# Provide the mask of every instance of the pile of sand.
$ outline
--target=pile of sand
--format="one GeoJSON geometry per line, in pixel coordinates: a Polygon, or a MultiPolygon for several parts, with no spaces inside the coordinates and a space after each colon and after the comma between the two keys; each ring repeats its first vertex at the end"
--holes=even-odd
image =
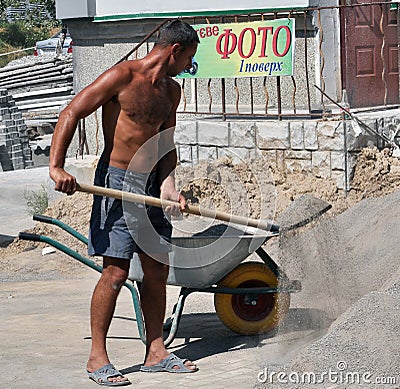
{"type": "MultiPolygon", "coordinates": [[[[50,279],[59,277],[78,276],[84,267],[77,261],[70,258],[65,255],[61,259],[57,256],[47,255],[43,256],[41,261],[32,261],[29,252],[37,248],[43,249],[48,246],[47,244],[21,240],[17,238],[9,245],[5,248],[0,248],[0,281],[7,281],[17,280],[21,281],[28,280],[50,279]]],[[[85,236],[87,235],[88,226],[88,222],[90,215],[91,196],[83,193],[77,193],[73,196],[66,196],[58,199],[46,210],[45,214],[53,218],[63,221],[85,236]]],[[[78,240],[58,227],[48,224],[38,222],[34,228],[28,230],[28,232],[49,237],[56,240],[82,255],[87,256],[87,247],[78,240]]]]}
{"type": "Polygon", "coordinates": [[[286,365],[262,366],[261,371],[266,372],[259,378],[257,388],[317,388],[399,388],[400,375],[400,343],[399,339],[400,331],[400,281],[390,287],[371,292],[362,297],[353,305],[330,326],[325,335],[306,347],[298,349],[292,360],[286,365]],[[281,374],[280,380],[276,373],[281,374]]]}
{"type": "MultiPolygon", "coordinates": [[[[321,381],[321,373],[332,371],[338,374],[330,380],[325,376],[323,384],[317,387],[332,387],[393,388],[399,388],[400,354],[400,343],[399,339],[400,331],[400,294],[397,286],[396,293],[393,286],[387,290],[373,291],[364,296],[333,323],[325,336],[299,352],[289,365],[282,368],[283,371],[292,372],[313,372],[317,374],[321,381]],[[384,385],[375,385],[375,383],[387,383],[384,385]]],[[[309,388],[313,386],[306,382],[302,385],[295,386],[309,388]]]]}
{"type": "Polygon", "coordinates": [[[400,194],[398,190],[400,178],[398,160],[389,156],[388,151],[378,152],[374,149],[365,149],[359,158],[353,182],[353,188],[348,197],[348,204],[356,204],[336,217],[326,218],[309,230],[282,236],[276,254],[289,277],[302,279],[303,292],[292,296],[292,307],[299,307],[298,325],[300,330],[308,318],[315,329],[325,329],[325,335],[305,348],[299,349],[289,364],[285,366],[268,366],[269,370],[285,373],[287,378],[292,374],[293,381],[280,384],[275,378],[274,385],[266,383],[260,387],[332,388],[343,387],[375,387],[379,388],[398,387],[400,379],[400,268],[398,257],[400,246],[398,235],[400,228],[400,194]],[[329,319],[334,321],[329,327],[329,319]]]}
{"type": "Polygon", "coordinates": [[[381,151],[375,148],[364,148],[358,157],[351,188],[347,194],[337,188],[336,182],[332,179],[324,178],[301,172],[277,171],[269,167],[262,158],[235,164],[228,158],[221,159],[213,163],[202,162],[194,168],[187,168],[177,167],[177,185],[187,197],[191,201],[209,207],[214,206],[218,209],[256,218],[266,218],[270,216],[275,219],[278,215],[290,205],[293,200],[304,194],[309,194],[326,201],[332,205],[331,215],[337,215],[365,198],[376,197],[391,193],[400,188],[400,159],[391,156],[390,151],[386,149],[381,151]]]}
{"type": "MultiPolygon", "coordinates": [[[[325,330],[325,335],[305,348],[299,348],[290,363],[285,366],[262,366],[261,370],[267,368],[271,371],[282,372],[286,383],[279,383],[278,378],[259,386],[268,388],[277,387],[315,388],[358,387],[398,387],[400,380],[400,267],[398,259],[400,248],[398,233],[400,229],[400,190],[385,196],[365,199],[337,216],[325,219],[310,229],[281,236],[275,259],[283,268],[289,277],[301,280],[303,288],[301,293],[292,295],[291,307],[297,312],[297,329],[303,332],[310,323],[313,330],[325,330]],[[379,380],[389,385],[373,385],[379,380]],[[326,375],[331,371],[331,376],[326,375]]],[[[369,178],[368,182],[362,182],[356,175],[360,197],[381,194],[399,186],[391,172],[392,165],[387,164],[383,154],[371,156],[367,151],[360,167],[369,178]],[[381,181],[376,169],[383,169],[381,181]]]]}
{"type": "Polygon", "coordinates": [[[400,190],[384,197],[365,199],[336,217],[326,218],[309,230],[289,236],[281,235],[277,261],[282,264],[288,276],[292,278],[301,278],[303,286],[303,292],[299,295],[293,295],[293,299],[298,307],[321,309],[332,318],[336,318],[360,298],[369,292],[381,288],[387,281],[400,267],[397,257],[400,246],[398,235],[400,228],[400,190]]]}

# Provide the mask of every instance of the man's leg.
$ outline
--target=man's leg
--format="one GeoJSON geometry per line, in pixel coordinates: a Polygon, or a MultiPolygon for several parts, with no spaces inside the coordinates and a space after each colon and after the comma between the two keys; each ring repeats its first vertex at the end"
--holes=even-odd
{"type": "MultiPolygon", "coordinates": [[[[129,260],[112,258],[104,256],[103,259],[103,271],[99,280],[94,290],[91,303],[91,325],[92,345],[87,367],[88,372],[92,372],[110,363],[106,348],[106,338],[114,312],[117,298],[121,288],[128,277],[130,262],[129,260]]],[[[124,381],[128,379],[123,377],[112,377],[108,381],[124,381]]]]}
{"type": "MultiPolygon", "coordinates": [[[[166,303],[166,281],[168,277],[169,266],[164,264],[167,261],[158,261],[143,253],[139,254],[144,275],[141,290],[141,304],[145,322],[146,332],[146,353],[144,365],[149,366],[157,364],[167,357],[169,354],[164,345],[163,338],[163,323],[165,315],[166,303]]],[[[196,366],[188,360],[184,365],[191,369],[195,370],[196,366]]]]}

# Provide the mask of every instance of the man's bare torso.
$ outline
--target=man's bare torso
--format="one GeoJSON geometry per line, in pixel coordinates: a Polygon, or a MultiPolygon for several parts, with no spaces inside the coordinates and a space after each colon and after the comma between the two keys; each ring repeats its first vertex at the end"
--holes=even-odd
{"type": "Polygon", "coordinates": [[[175,112],[180,96],[180,85],[167,76],[153,83],[141,61],[129,61],[123,66],[128,66],[131,71],[131,81],[126,85],[111,99],[103,105],[102,119],[105,145],[102,159],[113,166],[125,169],[132,169],[136,171],[147,172],[153,170],[158,160],[157,140],[146,142],[158,133],[166,125],[172,121],[174,125],[175,112]]]}

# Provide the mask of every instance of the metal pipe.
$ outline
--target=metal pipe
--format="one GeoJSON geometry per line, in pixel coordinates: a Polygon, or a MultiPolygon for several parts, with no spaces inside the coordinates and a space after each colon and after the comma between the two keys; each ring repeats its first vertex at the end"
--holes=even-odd
{"type": "Polygon", "coordinates": [[[250,77],[250,111],[252,115],[254,112],[254,101],[253,84],[253,77],[250,77]]]}
{"type": "MultiPolygon", "coordinates": [[[[346,4],[329,6],[311,7],[304,8],[283,10],[279,11],[280,15],[281,14],[287,15],[285,14],[297,15],[307,11],[330,10],[335,9],[348,8],[352,8],[368,6],[375,5],[385,5],[389,3],[385,2],[374,2],[372,3],[370,2],[368,3],[346,4]]],[[[258,15],[273,15],[277,16],[279,12],[273,11],[267,12],[264,11],[260,12],[256,12],[249,14],[253,16],[258,15]]],[[[224,14],[224,17],[228,18],[247,17],[250,15],[247,13],[234,14],[224,14]]],[[[183,17],[180,19],[184,20],[191,19],[191,17],[183,17]]]]}
{"type": "Polygon", "coordinates": [[[222,110],[223,120],[226,120],[226,91],[225,82],[225,78],[221,78],[221,94],[222,102],[221,100],[222,106],[222,110]]]}
{"type": "Polygon", "coordinates": [[[304,47],[305,53],[304,51],[305,67],[306,83],[308,107],[309,113],[311,113],[311,107],[310,86],[309,80],[308,61],[308,51],[307,30],[306,23],[307,17],[307,13],[305,10],[303,15],[304,17],[303,29],[304,37],[304,47]]]}
{"type": "Polygon", "coordinates": [[[118,61],[114,64],[114,66],[126,60],[145,43],[147,43],[148,39],[157,32],[158,32],[160,28],[170,21],[170,19],[166,19],[150,32],[145,36],[141,42],[140,42],[131,50],[123,57],[118,61]]]}
{"type": "Polygon", "coordinates": [[[280,76],[278,76],[276,77],[277,87],[277,98],[278,114],[280,119],[278,120],[281,120],[282,109],[281,92],[281,80],[280,76]]]}
{"type": "Polygon", "coordinates": [[[347,124],[345,119],[345,115],[343,115],[343,123],[344,143],[344,162],[345,186],[345,194],[346,198],[349,191],[349,186],[348,188],[349,183],[348,170],[349,172],[348,165],[348,160],[347,141],[347,124]]]}

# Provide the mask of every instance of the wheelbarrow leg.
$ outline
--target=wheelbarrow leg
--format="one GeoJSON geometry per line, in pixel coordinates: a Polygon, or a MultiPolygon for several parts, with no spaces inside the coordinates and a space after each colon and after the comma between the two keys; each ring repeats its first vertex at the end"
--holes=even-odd
{"type": "Polygon", "coordinates": [[[189,294],[195,291],[189,288],[182,287],[177,302],[174,306],[173,311],[170,317],[164,325],[164,329],[169,329],[169,333],[167,337],[166,337],[164,341],[165,347],[169,346],[175,338],[180,321],[184,307],[185,301],[189,294]]]}
{"type": "MultiPolygon", "coordinates": [[[[175,338],[182,314],[185,302],[188,295],[194,291],[194,290],[187,288],[182,287],[177,302],[174,306],[171,315],[165,322],[163,325],[163,330],[168,332],[168,334],[164,341],[165,347],[169,346],[175,338]]],[[[128,289],[129,288],[132,294],[134,308],[137,320],[138,328],[141,339],[146,345],[145,331],[144,322],[141,308],[136,306],[138,299],[138,294],[135,287],[133,285],[129,285],[128,289]]],[[[141,282],[136,281],[137,287],[140,293],[141,282]]]]}
{"type": "Polygon", "coordinates": [[[130,291],[132,299],[138,330],[140,338],[145,345],[146,343],[146,339],[144,321],[142,311],[140,306],[138,293],[135,287],[127,282],[125,282],[124,285],[130,291]]]}
{"type": "MultiPolygon", "coordinates": [[[[96,271],[102,273],[103,268],[97,264],[93,261],[83,256],[77,252],[64,245],[59,242],[46,236],[22,232],[18,234],[20,239],[33,241],[42,242],[46,243],[61,251],[96,271]]],[[[138,293],[134,286],[126,282],[122,285],[129,289],[131,295],[137,323],[139,335],[143,343],[146,343],[146,340],[144,328],[144,323],[141,309],[139,301],[138,293]]]]}
{"type": "MultiPolygon", "coordinates": [[[[169,318],[167,318],[163,325],[163,331],[170,331],[172,324],[172,318],[176,310],[177,306],[177,304],[175,304],[171,315],[169,318]]],[[[136,283],[136,288],[139,293],[139,296],[141,296],[141,288],[142,282],[138,281],[133,281],[133,283],[136,283]]]]}
{"type": "Polygon", "coordinates": [[[257,254],[262,260],[270,269],[275,275],[277,277],[282,276],[283,272],[282,271],[276,263],[265,250],[261,247],[259,247],[256,251],[257,254]]]}

